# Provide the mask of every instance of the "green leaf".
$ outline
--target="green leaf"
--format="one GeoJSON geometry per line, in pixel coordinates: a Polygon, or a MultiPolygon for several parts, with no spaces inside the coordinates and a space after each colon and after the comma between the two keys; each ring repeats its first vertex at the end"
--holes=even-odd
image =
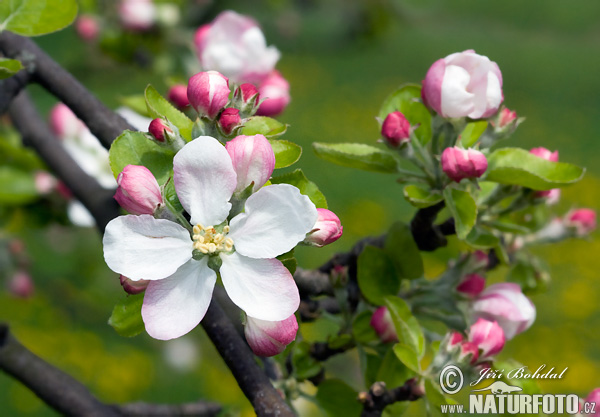
{"type": "Polygon", "coordinates": [[[420,364],[417,355],[413,349],[407,345],[402,343],[397,343],[393,348],[394,353],[399,360],[410,369],[417,373],[421,373],[420,364]]]}
{"type": "Polygon", "coordinates": [[[183,113],[177,109],[155,89],[152,85],[148,85],[145,91],[145,97],[148,114],[154,118],[163,117],[165,118],[179,129],[179,133],[189,142],[192,138],[192,131],[194,123],[183,113]]]}
{"type": "Polygon", "coordinates": [[[316,396],[316,400],[329,416],[334,417],[344,416],[345,417],[359,417],[362,410],[362,405],[357,401],[358,393],[343,381],[336,379],[328,379],[319,384],[316,396]]]}
{"type": "Polygon", "coordinates": [[[0,79],[5,79],[10,77],[17,73],[17,72],[23,68],[21,62],[17,60],[0,57],[0,79]]]}
{"type": "Polygon", "coordinates": [[[472,147],[486,130],[488,125],[488,121],[477,121],[468,123],[463,131],[459,136],[459,140],[463,147],[468,148],[472,147]]]}
{"type": "Polygon", "coordinates": [[[393,155],[389,152],[369,145],[356,143],[326,144],[328,143],[313,143],[313,149],[317,156],[323,159],[337,164],[343,166],[377,172],[389,173],[393,173],[397,172],[398,164],[393,155]]]}
{"type": "Polygon", "coordinates": [[[294,170],[296,171],[271,178],[271,184],[277,184],[286,183],[294,186],[299,189],[301,194],[308,196],[317,208],[327,208],[327,202],[325,197],[318,188],[314,182],[309,181],[301,169],[294,170]]]}
{"type": "Polygon", "coordinates": [[[457,237],[462,240],[465,239],[475,224],[477,217],[477,207],[475,201],[469,192],[464,191],[452,188],[446,188],[443,192],[446,204],[448,208],[455,220],[455,225],[457,237]]]}
{"type": "Polygon", "coordinates": [[[292,165],[299,160],[302,153],[302,148],[298,145],[292,142],[284,140],[269,140],[274,152],[275,156],[275,169],[285,168],[292,165]]]}
{"type": "Polygon", "coordinates": [[[352,343],[353,339],[352,335],[348,334],[339,334],[333,336],[329,338],[328,342],[328,346],[332,349],[339,349],[348,346],[352,343]]]}
{"type": "Polygon", "coordinates": [[[111,168],[113,173],[116,178],[126,165],[142,165],[148,168],[156,178],[159,184],[163,185],[168,179],[172,173],[173,165],[172,161],[174,156],[173,152],[159,145],[144,134],[140,132],[124,131],[113,143],[109,152],[109,159],[111,168]]]}
{"type": "Polygon", "coordinates": [[[414,376],[415,373],[398,360],[392,348],[387,350],[384,356],[376,376],[375,380],[385,382],[388,387],[394,387],[403,385],[407,380],[414,376]]]}
{"type": "Polygon", "coordinates": [[[479,227],[474,227],[466,237],[466,242],[474,248],[479,249],[487,249],[495,247],[500,244],[499,238],[489,231],[483,228],[479,227]]]}
{"type": "Polygon", "coordinates": [[[175,211],[180,213],[184,211],[184,209],[178,197],[174,186],[174,182],[172,176],[165,187],[164,194],[165,198],[170,205],[175,211]]]}
{"type": "Polygon", "coordinates": [[[138,294],[134,295],[129,295],[115,306],[108,322],[116,331],[120,335],[126,337],[133,337],[144,331],[144,325],[141,314],[141,310],[144,296],[144,294],[138,294]]]}
{"type": "Polygon", "coordinates": [[[294,272],[295,273],[297,266],[297,260],[294,255],[294,249],[293,249],[288,252],[278,256],[277,257],[293,276],[294,272]]]}
{"type": "Polygon", "coordinates": [[[379,113],[379,118],[384,120],[388,114],[397,111],[402,112],[412,126],[420,125],[414,132],[416,136],[422,144],[427,144],[432,138],[431,114],[421,100],[421,86],[414,84],[408,84],[401,87],[385,99],[379,113]]]}
{"type": "Polygon", "coordinates": [[[429,410],[428,410],[430,415],[441,415],[440,408],[441,405],[447,404],[447,399],[441,391],[437,383],[432,381],[428,378],[425,378],[425,390],[427,403],[429,410]]]}
{"type": "Polygon", "coordinates": [[[240,134],[250,136],[260,134],[268,138],[274,138],[283,135],[287,129],[287,125],[280,122],[273,118],[262,116],[254,116],[245,121],[240,134]]]}
{"type": "Polygon", "coordinates": [[[352,324],[352,333],[357,343],[367,344],[367,343],[378,340],[378,337],[374,329],[370,324],[372,312],[367,310],[362,312],[355,317],[352,324]]]}
{"type": "Polygon", "coordinates": [[[393,263],[383,249],[368,245],[363,250],[358,259],[358,266],[357,277],[360,290],[366,299],[372,303],[378,305],[384,304],[384,297],[392,295],[396,295],[400,289],[400,278],[397,274],[393,263]]]}
{"type": "Polygon", "coordinates": [[[437,191],[433,192],[430,188],[420,185],[408,185],[404,187],[404,196],[407,201],[412,205],[419,208],[425,208],[434,205],[443,200],[443,196],[437,191]]]}
{"type": "Polygon", "coordinates": [[[2,166],[0,169],[0,203],[5,204],[24,204],[36,200],[38,197],[38,191],[36,190],[34,176],[31,172],[27,172],[20,169],[7,166],[2,166]]]}
{"type": "Polygon", "coordinates": [[[493,152],[488,158],[488,167],[485,180],[506,184],[518,185],[538,190],[547,190],[564,186],[579,181],[585,173],[585,169],[571,164],[559,162],[552,162],[536,156],[523,149],[517,148],[502,148],[493,152]]]}
{"type": "Polygon", "coordinates": [[[424,268],[422,258],[419,250],[414,240],[409,226],[401,222],[395,222],[389,230],[385,241],[384,250],[394,265],[398,276],[401,278],[413,279],[420,278],[424,273],[424,268]]]}
{"type": "Polygon", "coordinates": [[[62,29],[72,23],[76,16],[78,8],[76,0],[2,0],[0,3],[0,32],[4,30],[8,30],[23,36],[36,36],[45,34],[62,29]]]}
{"type": "Polygon", "coordinates": [[[416,353],[418,358],[421,360],[425,352],[425,341],[423,331],[417,320],[412,314],[408,305],[404,300],[398,297],[389,296],[385,298],[385,304],[390,312],[395,329],[399,339],[399,342],[405,344],[409,347],[416,353]]]}
{"type": "Polygon", "coordinates": [[[300,381],[310,378],[319,374],[323,366],[310,355],[310,344],[305,341],[301,342],[295,343],[292,353],[292,362],[296,379],[300,381]]]}

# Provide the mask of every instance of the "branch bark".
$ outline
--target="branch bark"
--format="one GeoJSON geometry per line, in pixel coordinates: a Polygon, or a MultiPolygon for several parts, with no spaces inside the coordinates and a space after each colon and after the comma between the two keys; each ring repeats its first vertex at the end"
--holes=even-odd
{"type": "Polygon", "coordinates": [[[373,384],[368,393],[366,392],[360,394],[359,399],[363,404],[363,410],[360,417],[380,417],[387,406],[399,401],[415,401],[422,396],[415,394],[415,379],[409,379],[404,385],[388,390],[384,382],[377,382],[373,384]]]}
{"type": "Polygon", "coordinates": [[[108,149],[115,138],[125,130],[136,130],[120,116],[112,111],[102,103],[92,94],[76,79],[36,45],[32,40],[3,30],[0,34],[0,51],[7,57],[20,60],[26,67],[31,76],[31,81],[37,82],[68,106],[88,127],[104,146],[108,149]]]}

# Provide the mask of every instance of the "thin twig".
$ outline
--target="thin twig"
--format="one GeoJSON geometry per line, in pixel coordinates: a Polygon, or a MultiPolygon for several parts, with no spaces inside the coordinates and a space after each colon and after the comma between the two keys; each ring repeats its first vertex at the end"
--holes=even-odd
{"type": "Polygon", "coordinates": [[[377,382],[373,384],[368,392],[359,393],[359,401],[363,403],[363,410],[360,417],[380,417],[387,406],[400,401],[414,401],[420,398],[422,394],[418,393],[419,389],[416,385],[416,379],[409,379],[404,385],[388,390],[384,382],[377,382]]]}

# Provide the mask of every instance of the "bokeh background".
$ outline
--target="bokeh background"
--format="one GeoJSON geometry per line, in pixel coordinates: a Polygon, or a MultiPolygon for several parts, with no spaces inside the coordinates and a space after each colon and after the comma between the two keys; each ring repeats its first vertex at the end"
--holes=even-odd
{"type": "MultiPolygon", "coordinates": [[[[334,166],[313,156],[311,142],[376,142],[379,128],[374,118],[384,97],[405,82],[420,82],[433,61],[457,51],[473,49],[497,62],[503,72],[505,105],[527,119],[505,145],[560,149],[560,159],[588,167],[584,181],[564,190],[556,212],[563,213],[573,207],[600,208],[600,3],[594,0],[543,0],[488,2],[473,0],[347,0],[268,0],[251,2],[221,1],[211,7],[209,19],[226,8],[254,16],[263,26],[269,44],[275,44],[283,54],[278,67],[291,84],[292,103],[279,119],[291,125],[285,138],[303,145],[304,153],[298,164],[326,195],[330,208],[341,217],[345,233],[341,241],[320,250],[306,248],[298,252],[301,267],[316,267],[335,252],[349,249],[359,237],[382,233],[394,220],[409,220],[415,209],[406,203],[394,177],[334,166]]],[[[16,208],[3,221],[5,231],[17,230],[29,253],[36,290],[34,297],[23,301],[0,290],[0,320],[7,321],[20,341],[40,356],[79,379],[103,400],[113,402],[139,401],[181,402],[204,398],[224,403],[231,415],[253,416],[253,411],[200,327],[180,340],[164,343],[143,334],[131,339],[119,337],[106,322],[115,303],[125,296],[114,273],[105,266],[98,232],[56,225],[41,230],[30,225],[26,216],[16,208]]],[[[533,327],[510,342],[499,357],[512,357],[535,370],[541,363],[559,369],[569,368],[563,380],[542,381],[540,385],[548,393],[574,393],[584,396],[600,384],[600,263],[598,234],[593,234],[591,241],[574,240],[534,249],[550,266],[552,279],[547,292],[531,295],[539,315],[533,327]]],[[[35,40],[109,106],[118,107],[119,97],[141,93],[149,82],[166,93],[165,79],[148,67],[111,61],[95,47],[79,40],[72,28],[35,40]]],[[[56,415],[24,387],[0,373],[0,415],[56,415]]],[[[425,256],[428,277],[441,273],[447,260],[459,252],[453,240],[449,247],[425,256]]],[[[356,360],[348,353],[327,362],[329,373],[341,376],[356,389],[363,390],[360,379],[343,372],[356,360]]],[[[34,86],[31,90],[41,111],[47,112],[56,100],[34,86]]],[[[318,324],[305,329],[307,338],[319,333],[318,324]]],[[[423,409],[413,405],[408,414],[421,415],[423,409]]],[[[491,279],[501,279],[506,270],[499,268],[491,279]]],[[[306,415],[320,415],[306,406],[306,415]]]]}

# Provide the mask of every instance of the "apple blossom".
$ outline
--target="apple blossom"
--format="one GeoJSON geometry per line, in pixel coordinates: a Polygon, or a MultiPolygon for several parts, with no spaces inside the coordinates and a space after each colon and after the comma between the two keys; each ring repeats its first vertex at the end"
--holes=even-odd
{"type": "Polygon", "coordinates": [[[376,309],[371,318],[370,325],[375,331],[378,335],[380,339],[383,343],[398,342],[398,337],[388,308],[383,306],[376,309]]]}
{"type": "Polygon", "coordinates": [[[228,104],[230,91],[228,79],[221,74],[215,71],[209,71],[207,72],[201,72],[193,76],[189,80],[187,90],[187,95],[191,106],[202,116],[206,116],[211,119],[214,119],[225,105],[228,104]]]}
{"type": "Polygon", "coordinates": [[[454,181],[459,182],[465,178],[476,178],[481,177],[486,170],[488,165],[487,160],[483,153],[472,148],[466,149],[462,149],[458,147],[449,147],[444,150],[441,157],[441,163],[443,171],[454,181]]]}
{"type": "Polygon", "coordinates": [[[272,72],[280,56],[279,51],[273,46],[267,47],[264,35],[255,21],[250,18],[231,11],[224,11],[216,17],[210,26],[203,26],[197,31],[194,39],[201,65],[204,71],[212,70],[218,71],[236,83],[248,82],[259,83],[272,72]]]}
{"type": "Polygon", "coordinates": [[[514,121],[517,120],[517,115],[516,111],[513,111],[507,108],[503,108],[499,113],[497,121],[494,123],[496,127],[500,129],[504,129],[510,124],[514,121]]]}
{"type": "Polygon", "coordinates": [[[255,105],[259,98],[259,92],[257,88],[253,84],[249,83],[244,83],[240,85],[239,89],[242,99],[245,104],[251,102],[255,105]]]}
{"type": "Polygon", "coordinates": [[[168,92],[167,95],[168,100],[175,105],[178,109],[182,110],[186,108],[190,105],[189,100],[187,94],[187,86],[182,84],[178,84],[171,87],[168,92]]]}
{"type": "Polygon", "coordinates": [[[476,297],[471,306],[472,317],[495,321],[502,327],[507,340],[511,339],[518,334],[528,329],[534,322],[536,315],[536,310],[534,304],[523,294],[519,285],[512,283],[500,283],[491,285],[487,288],[476,297]]]}
{"type": "Polygon", "coordinates": [[[60,139],[64,139],[68,137],[75,137],[81,135],[87,128],[64,103],[57,103],[51,110],[49,114],[49,121],[51,129],[60,139]]]}
{"type": "Polygon", "coordinates": [[[595,388],[597,389],[592,390],[585,399],[584,402],[588,404],[588,411],[592,411],[590,404],[595,404],[595,407],[593,408],[593,413],[584,414],[585,410],[582,406],[580,409],[580,414],[587,416],[591,416],[598,417],[600,416],[600,388],[595,388]]]}
{"type": "Polygon", "coordinates": [[[155,23],[157,14],[156,7],[152,0],[121,0],[118,7],[119,16],[122,24],[125,28],[136,31],[144,31],[150,29],[155,23]]]}
{"type": "Polygon", "coordinates": [[[505,334],[502,327],[495,321],[490,321],[480,318],[469,328],[469,341],[476,345],[481,351],[481,358],[493,356],[502,350],[506,341],[505,334]]]}
{"type": "Polygon", "coordinates": [[[583,208],[581,209],[573,210],[568,213],[567,214],[564,219],[564,224],[568,227],[573,228],[578,236],[584,236],[589,234],[595,230],[597,225],[596,212],[591,209],[583,208]]]}
{"type": "Polygon", "coordinates": [[[296,316],[292,315],[286,319],[281,321],[268,321],[247,317],[246,323],[244,327],[244,331],[246,339],[253,352],[258,356],[267,357],[273,356],[283,352],[288,344],[295,340],[298,327],[296,316]]]}
{"type": "Polygon", "coordinates": [[[502,76],[497,64],[485,56],[479,55],[472,50],[467,51],[452,54],[435,62],[429,69],[423,82],[422,97],[425,104],[442,116],[450,118],[469,117],[473,119],[485,118],[495,114],[503,100],[502,85],[502,76]]]}
{"type": "Polygon", "coordinates": [[[226,108],[221,114],[218,122],[221,129],[226,135],[230,135],[233,131],[235,127],[239,126],[241,123],[240,110],[233,108],[226,108]]]}
{"type": "Polygon", "coordinates": [[[311,229],[317,218],[315,205],[295,187],[287,184],[279,184],[263,187],[245,201],[245,211],[228,220],[228,216],[232,205],[229,201],[238,184],[237,175],[227,150],[215,138],[202,136],[185,145],[174,157],[174,185],[181,204],[190,216],[191,232],[180,224],[148,215],[126,215],[112,220],[107,226],[103,240],[105,261],[112,270],[135,281],[143,279],[151,281],[145,291],[142,309],[142,316],[147,331],[152,337],[165,340],[178,337],[192,330],[203,318],[209,306],[218,271],[226,291],[232,301],[251,318],[269,321],[280,321],[289,318],[299,306],[299,292],[291,274],[275,257],[294,248],[311,229]]]}
{"type": "Polygon", "coordinates": [[[321,247],[334,242],[341,237],[343,231],[343,227],[337,215],[329,210],[321,208],[317,208],[318,218],[311,232],[305,238],[304,243],[312,246],[321,247]]]}
{"type": "Polygon", "coordinates": [[[132,214],[152,214],[163,205],[163,200],[160,187],[152,173],[145,166],[127,165],[118,176],[117,181],[118,187],[114,197],[117,201],[124,209],[132,214]]]}
{"type": "Polygon", "coordinates": [[[280,114],[287,106],[291,100],[289,92],[289,83],[281,75],[278,71],[274,70],[259,84],[258,89],[261,100],[262,100],[256,114],[263,116],[274,116],[280,114]]]}
{"type": "Polygon", "coordinates": [[[393,147],[397,147],[406,142],[410,141],[410,131],[411,129],[410,124],[404,115],[400,111],[395,111],[387,115],[382,125],[381,132],[382,135],[388,144],[393,147]]]}
{"type": "Polygon", "coordinates": [[[236,172],[237,182],[234,193],[238,193],[243,191],[253,183],[252,191],[256,193],[269,179],[275,166],[275,156],[272,148],[268,140],[262,135],[258,134],[259,135],[249,136],[240,135],[226,143],[226,149],[231,159],[234,171],[236,172]]]}
{"type": "Polygon", "coordinates": [[[466,363],[467,362],[471,364],[475,364],[479,357],[479,347],[474,342],[466,341],[462,343],[461,342],[458,354],[458,361],[466,363]]]}
{"type": "Polygon", "coordinates": [[[484,290],[485,286],[485,278],[478,274],[474,273],[472,274],[466,275],[457,287],[457,291],[471,297],[475,297],[484,290]]]}
{"type": "Polygon", "coordinates": [[[458,346],[463,342],[463,336],[461,333],[454,331],[447,336],[446,351],[451,352],[458,346]]]}
{"type": "Polygon", "coordinates": [[[99,24],[96,18],[92,16],[88,15],[81,15],[77,20],[75,24],[76,31],[79,37],[85,41],[94,41],[98,37],[100,30],[99,24]]]}
{"type": "Polygon", "coordinates": [[[556,151],[553,152],[543,147],[539,147],[535,148],[531,148],[530,153],[535,155],[543,159],[553,162],[557,162],[559,159],[559,153],[560,152],[556,151]]]}
{"type": "Polygon", "coordinates": [[[166,138],[166,134],[173,133],[172,129],[160,118],[157,118],[152,120],[148,128],[149,133],[159,142],[165,142],[166,138]]]}

